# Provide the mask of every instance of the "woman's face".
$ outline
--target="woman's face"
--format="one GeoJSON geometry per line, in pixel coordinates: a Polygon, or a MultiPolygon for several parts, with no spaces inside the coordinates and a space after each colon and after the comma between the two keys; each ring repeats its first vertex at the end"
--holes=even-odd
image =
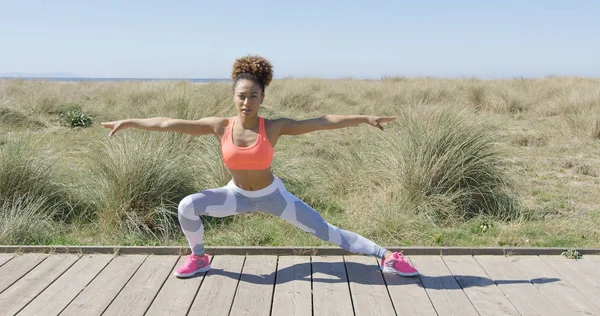
{"type": "Polygon", "coordinates": [[[264,98],[264,94],[259,84],[258,84],[251,80],[243,79],[238,81],[234,90],[233,95],[234,102],[236,106],[237,111],[240,116],[247,117],[257,116],[258,111],[262,103],[264,98]]]}

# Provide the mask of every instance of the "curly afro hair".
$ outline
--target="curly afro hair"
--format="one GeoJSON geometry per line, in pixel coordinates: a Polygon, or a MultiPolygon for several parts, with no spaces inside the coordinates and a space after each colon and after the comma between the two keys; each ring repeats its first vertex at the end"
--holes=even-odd
{"type": "Polygon", "coordinates": [[[264,91],[267,86],[271,83],[273,76],[273,66],[266,58],[255,55],[248,55],[235,60],[232,70],[231,77],[233,81],[233,86],[234,90],[238,81],[242,79],[251,80],[260,85],[261,89],[264,91]]]}

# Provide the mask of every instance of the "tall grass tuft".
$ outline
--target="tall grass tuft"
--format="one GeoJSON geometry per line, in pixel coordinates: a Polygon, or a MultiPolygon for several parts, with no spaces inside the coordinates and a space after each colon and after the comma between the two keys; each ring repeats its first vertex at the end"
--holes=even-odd
{"type": "Polygon", "coordinates": [[[112,139],[100,140],[89,154],[92,171],[98,182],[90,190],[99,204],[98,222],[105,230],[159,239],[169,239],[178,231],[177,208],[179,201],[185,196],[195,191],[192,186],[193,174],[189,167],[187,155],[180,148],[180,139],[171,133],[150,133],[137,131],[132,133],[124,132],[112,139]]]}
{"type": "Polygon", "coordinates": [[[0,201],[0,244],[9,245],[48,244],[55,236],[57,227],[53,221],[53,212],[57,210],[51,206],[48,208],[49,202],[42,196],[21,195],[23,196],[16,196],[0,201]]]}
{"type": "Polygon", "coordinates": [[[381,165],[388,170],[389,180],[397,189],[397,205],[401,205],[403,209],[422,214],[436,222],[454,222],[485,214],[503,220],[519,218],[519,209],[511,191],[511,186],[504,169],[503,160],[494,143],[495,137],[488,127],[479,120],[474,120],[466,110],[460,110],[431,106],[426,107],[407,109],[399,116],[399,128],[389,130],[382,138],[384,142],[380,153],[381,165]]]}
{"type": "Polygon", "coordinates": [[[38,143],[26,140],[10,140],[0,148],[0,203],[6,206],[17,200],[22,204],[33,200],[43,204],[42,209],[47,209],[57,219],[70,219],[73,215],[73,201],[67,186],[57,180],[60,176],[56,174],[54,166],[58,158],[49,151],[41,152],[35,149],[38,143]],[[28,199],[22,200],[26,195],[28,199]]]}

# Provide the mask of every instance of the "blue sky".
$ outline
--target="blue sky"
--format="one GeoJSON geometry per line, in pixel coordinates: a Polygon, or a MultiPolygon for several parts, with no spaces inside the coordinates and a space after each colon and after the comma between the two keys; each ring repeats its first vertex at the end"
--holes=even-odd
{"type": "Polygon", "coordinates": [[[543,0],[513,1],[465,1],[354,1],[257,1],[120,1],[113,0],[93,1],[28,1],[0,0],[0,72],[40,73],[61,72],[91,77],[214,78],[228,78],[231,66],[235,58],[249,54],[260,54],[270,59],[275,67],[275,77],[374,78],[393,76],[479,77],[484,78],[537,77],[551,75],[600,76],[600,1],[561,1],[543,0]]]}

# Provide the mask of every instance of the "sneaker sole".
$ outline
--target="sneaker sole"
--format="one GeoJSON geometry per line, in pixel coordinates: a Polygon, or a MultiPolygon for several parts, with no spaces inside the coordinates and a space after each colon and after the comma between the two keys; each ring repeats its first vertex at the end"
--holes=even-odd
{"type": "Polygon", "coordinates": [[[419,275],[419,273],[418,271],[411,273],[404,273],[391,268],[387,268],[387,267],[385,268],[380,268],[382,272],[387,273],[398,274],[398,275],[406,277],[415,276],[419,275]]]}
{"type": "Polygon", "coordinates": [[[211,269],[210,265],[208,266],[194,271],[194,272],[183,274],[175,272],[173,273],[176,277],[181,278],[186,278],[191,277],[197,274],[209,271],[211,269]]]}

